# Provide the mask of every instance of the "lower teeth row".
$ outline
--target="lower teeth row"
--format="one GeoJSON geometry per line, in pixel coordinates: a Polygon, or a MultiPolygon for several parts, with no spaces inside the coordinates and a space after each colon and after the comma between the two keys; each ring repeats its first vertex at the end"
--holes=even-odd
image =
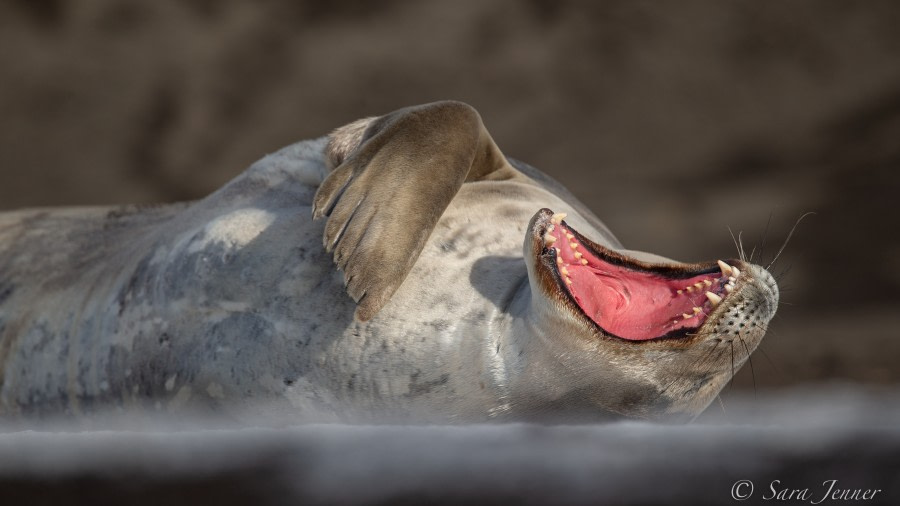
{"type": "MultiPolygon", "coordinates": [[[[718,260],[718,264],[723,275],[718,280],[727,280],[724,285],[724,288],[727,293],[731,293],[735,287],[735,283],[740,274],[738,268],[731,266],[724,261],[718,260]]],[[[692,293],[695,289],[698,291],[713,284],[711,280],[703,280],[683,289],[677,290],[677,294],[681,294],[685,292],[692,293]]],[[[722,301],[722,297],[710,291],[704,293],[714,308],[722,301]]],[[[683,313],[682,316],[684,320],[689,319],[702,312],[702,307],[692,307],[693,314],[683,313]]]]}

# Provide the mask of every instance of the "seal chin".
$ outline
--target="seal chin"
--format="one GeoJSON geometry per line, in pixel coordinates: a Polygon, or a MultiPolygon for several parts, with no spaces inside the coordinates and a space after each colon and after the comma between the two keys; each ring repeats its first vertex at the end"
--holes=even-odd
{"type": "Polygon", "coordinates": [[[556,300],[576,316],[607,336],[633,342],[689,338],[714,332],[718,321],[739,299],[738,295],[751,278],[750,266],[738,260],[685,264],[672,261],[651,263],[640,260],[596,243],[583,236],[564,221],[565,214],[555,214],[548,209],[542,209],[533,217],[530,228],[530,241],[533,265],[538,284],[546,296],[556,300]]]}

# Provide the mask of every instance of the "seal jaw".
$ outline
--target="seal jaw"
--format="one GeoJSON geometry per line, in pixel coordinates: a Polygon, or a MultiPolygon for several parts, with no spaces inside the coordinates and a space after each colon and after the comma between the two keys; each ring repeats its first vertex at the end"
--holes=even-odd
{"type": "Polygon", "coordinates": [[[748,269],[740,260],[732,260],[692,264],[644,262],[598,244],[583,236],[564,221],[565,216],[543,208],[533,218],[530,231],[536,278],[545,295],[557,300],[566,308],[601,334],[626,341],[639,342],[673,339],[686,340],[713,329],[716,322],[732,303],[732,294],[740,291],[748,269]]]}

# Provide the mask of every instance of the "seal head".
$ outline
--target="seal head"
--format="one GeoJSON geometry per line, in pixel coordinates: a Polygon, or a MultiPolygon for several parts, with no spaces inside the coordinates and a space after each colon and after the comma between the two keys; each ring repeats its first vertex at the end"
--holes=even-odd
{"type": "Polygon", "coordinates": [[[777,307],[779,292],[773,277],[762,267],[737,260],[687,264],[644,253],[615,249],[590,240],[567,223],[563,213],[555,214],[545,207],[532,218],[523,248],[533,295],[531,309],[549,347],[572,369],[580,371],[586,384],[615,385],[611,395],[602,388],[594,389],[597,404],[625,416],[647,418],[677,415],[690,418],[701,412],[759,344],[777,307]],[[571,353],[572,346],[585,351],[579,355],[571,353]]]}

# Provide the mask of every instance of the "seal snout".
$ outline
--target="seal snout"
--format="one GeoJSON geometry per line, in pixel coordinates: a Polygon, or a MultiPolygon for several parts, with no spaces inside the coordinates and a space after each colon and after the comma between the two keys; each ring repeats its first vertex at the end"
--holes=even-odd
{"type": "Polygon", "coordinates": [[[536,239],[542,238],[551,224],[551,220],[556,214],[551,210],[547,208],[541,208],[531,219],[527,229],[531,232],[531,236],[536,239]]]}

